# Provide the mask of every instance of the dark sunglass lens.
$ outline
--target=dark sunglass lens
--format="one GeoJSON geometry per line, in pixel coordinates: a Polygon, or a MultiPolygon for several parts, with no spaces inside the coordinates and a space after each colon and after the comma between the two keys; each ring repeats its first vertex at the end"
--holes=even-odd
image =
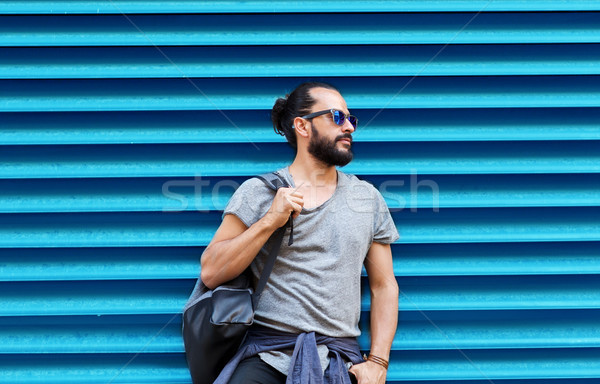
{"type": "Polygon", "coordinates": [[[357,128],[358,120],[355,116],[351,115],[349,117],[348,115],[348,120],[352,125],[355,129],[357,128]]]}
{"type": "Polygon", "coordinates": [[[332,112],[333,119],[336,125],[343,125],[345,120],[345,117],[343,113],[339,111],[335,110],[333,111],[332,112]]]}

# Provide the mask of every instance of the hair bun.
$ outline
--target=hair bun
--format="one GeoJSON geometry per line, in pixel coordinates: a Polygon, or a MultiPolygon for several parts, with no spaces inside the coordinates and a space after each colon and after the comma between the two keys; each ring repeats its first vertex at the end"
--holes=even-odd
{"type": "Polygon", "coordinates": [[[282,121],[287,105],[287,94],[285,98],[278,98],[275,103],[271,111],[271,118],[275,132],[283,136],[285,135],[284,129],[282,125],[282,121]]]}

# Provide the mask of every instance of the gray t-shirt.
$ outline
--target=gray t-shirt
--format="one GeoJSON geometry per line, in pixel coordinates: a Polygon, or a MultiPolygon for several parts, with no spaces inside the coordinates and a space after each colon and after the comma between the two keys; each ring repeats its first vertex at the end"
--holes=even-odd
{"type": "MultiPolygon", "coordinates": [[[[361,309],[360,285],[362,265],[372,242],[388,244],[397,240],[399,236],[386,204],[381,195],[373,185],[337,170],[338,184],[332,197],[318,207],[303,210],[294,221],[294,243],[288,247],[289,227],[272,271],[255,313],[255,324],[291,333],[315,332],[334,337],[354,337],[360,334],[358,326],[361,309]]],[[[270,207],[275,193],[255,177],[243,183],[235,192],[224,211],[223,215],[234,214],[248,227],[264,216],[270,207]]],[[[262,353],[262,359],[286,375],[288,367],[290,351],[262,353]]],[[[271,238],[261,250],[251,265],[251,270],[257,282],[273,243],[271,238]]],[[[295,187],[288,168],[277,171],[291,186],[295,187]]],[[[327,347],[319,346],[323,369],[327,364],[327,347]]]]}

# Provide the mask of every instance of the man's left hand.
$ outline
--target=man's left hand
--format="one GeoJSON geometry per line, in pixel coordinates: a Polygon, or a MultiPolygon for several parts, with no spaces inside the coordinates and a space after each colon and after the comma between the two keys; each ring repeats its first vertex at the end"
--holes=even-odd
{"type": "Polygon", "coordinates": [[[350,373],[355,375],[358,384],[384,384],[386,379],[387,370],[379,364],[374,363],[370,361],[366,361],[366,362],[354,365],[349,369],[350,373]]]}

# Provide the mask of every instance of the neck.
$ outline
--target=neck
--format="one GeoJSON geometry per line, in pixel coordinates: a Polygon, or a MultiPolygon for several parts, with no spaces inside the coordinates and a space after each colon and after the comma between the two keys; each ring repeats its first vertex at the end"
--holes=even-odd
{"type": "Polygon", "coordinates": [[[326,164],[316,159],[308,153],[304,155],[298,153],[294,161],[289,168],[290,172],[294,178],[295,183],[297,187],[302,183],[314,186],[337,185],[337,172],[335,166],[326,164]]]}

